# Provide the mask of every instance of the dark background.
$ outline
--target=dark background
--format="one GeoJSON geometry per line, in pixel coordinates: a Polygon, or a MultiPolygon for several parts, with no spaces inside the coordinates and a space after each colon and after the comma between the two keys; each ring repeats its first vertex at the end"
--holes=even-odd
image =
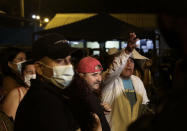
{"type": "MultiPolygon", "coordinates": [[[[25,14],[26,18],[30,18],[33,13],[40,14],[40,16],[53,17],[55,13],[83,13],[81,12],[88,13],[96,13],[100,12],[113,13],[156,13],[164,10],[172,12],[181,12],[179,13],[185,12],[187,4],[187,0],[26,0],[24,1],[25,5],[25,14]]],[[[15,16],[20,16],[20,0],[0,0],[0,10],[4,11],[8,14],[15,16]]]]}

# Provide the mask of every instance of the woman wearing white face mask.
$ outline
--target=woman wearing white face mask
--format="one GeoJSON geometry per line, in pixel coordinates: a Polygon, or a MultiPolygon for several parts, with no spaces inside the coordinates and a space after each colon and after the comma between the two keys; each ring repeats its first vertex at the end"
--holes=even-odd
{"type": "Polygon", "coordinates": [[[8,116],[13,118],[14,121],[16,113],[16,112],[19,104],[27,92],[31,84],[30,80],[32,79],[36,79],[36,75],[35,68],[33,61],[30,61],[23,63],[22,68],[22,77],[26,85],[25,87],[19,87],[14,89],[10,91],[3,101],[2,104],[2,109],[8,116]]]}
{"type": "Polygon", "coordinates": [[[13,89],[17,87],[24,86],[24,83],[22,79],[20,71],[21,67],[21,63],[25,61],[26,59],[26,53],[22,50],[18,48],[13,47],[9,47],[2,52],[1,57],[2,57],[1,60],[2,69],[3,77],[2,92],[1,96],[5,96],[13,89]]]}
{"type": "Polygon", "coordinates": [[[31,79],[36,79],[36,72],[34,64],[34,61],[30,60],[26,62],[25,61],[22,65],[22,69],[21,67],[22,71],[22,78],[24,81],[26,85],[27,86],[24,86],[29,88],[31,85],[31,79]]]}

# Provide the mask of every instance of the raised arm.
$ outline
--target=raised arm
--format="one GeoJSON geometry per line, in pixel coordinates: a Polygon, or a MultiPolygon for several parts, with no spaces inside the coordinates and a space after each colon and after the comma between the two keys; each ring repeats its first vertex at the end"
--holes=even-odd
{"type": "Polygon", "coordinates": [[[112,63],[107,71],[103,73],[104,86],[108,84],[109,83],[113,82],[117,77],[119,77],[122,71],[125,66],[126,63],[128,59],[131,54],[131,53],[134,49],[136,45],[137,44],[135,44],[138,39],[137,37],[136,39],[136,34],[134,33],[130,33],[130,37],[129,38],[127,47],[124,50],[123,48],[119,55],[115,57],[112,63]]]}

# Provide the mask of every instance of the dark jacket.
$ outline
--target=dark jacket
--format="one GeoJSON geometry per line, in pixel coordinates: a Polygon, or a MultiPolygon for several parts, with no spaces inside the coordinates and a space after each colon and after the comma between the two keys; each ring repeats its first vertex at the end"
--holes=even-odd
{"type": "Polygon", "coordinates": [[[29,90],[28,92],[20,104],[18,108],[18,109],[15,120],[15,131],[75,131],[76,127],[76,123],[70,110],[68,107],[67,99],[64,97],[62,89],[58,88],[51,84],[50,83],[42,82],[39,80],[32,80],[32,85],[29,90]]]}
{"type": "Polygon", "coordinates": [[[81,129],[81,131],[92,131],[94,127],[95,121],[95,120],[93,117],[93,113],[96,113],[100,119],[102,128],[102,131],[110,131],[110,128],[108,123],[105,117],[103,109],[100,104],[101,102],[98,95],[89,89],[87,84],[84,79],[81,78],[77,75],[75,75],[74,79],[68,89],[69,90],[70,100],[70,104],[75,117],[79,124],[81,129]]]}

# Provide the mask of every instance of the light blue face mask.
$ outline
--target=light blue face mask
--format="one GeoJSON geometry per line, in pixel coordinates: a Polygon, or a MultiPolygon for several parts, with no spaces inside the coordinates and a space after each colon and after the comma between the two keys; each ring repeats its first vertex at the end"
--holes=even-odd
{"type": "Polygon", "coordinates": [[[22,61],[17,63],[16,62],[18,72],[21,74],[21,73],[22,69],[21,71],[22,67],[22,63],[26,62],[27,61],[22,61]]]}

